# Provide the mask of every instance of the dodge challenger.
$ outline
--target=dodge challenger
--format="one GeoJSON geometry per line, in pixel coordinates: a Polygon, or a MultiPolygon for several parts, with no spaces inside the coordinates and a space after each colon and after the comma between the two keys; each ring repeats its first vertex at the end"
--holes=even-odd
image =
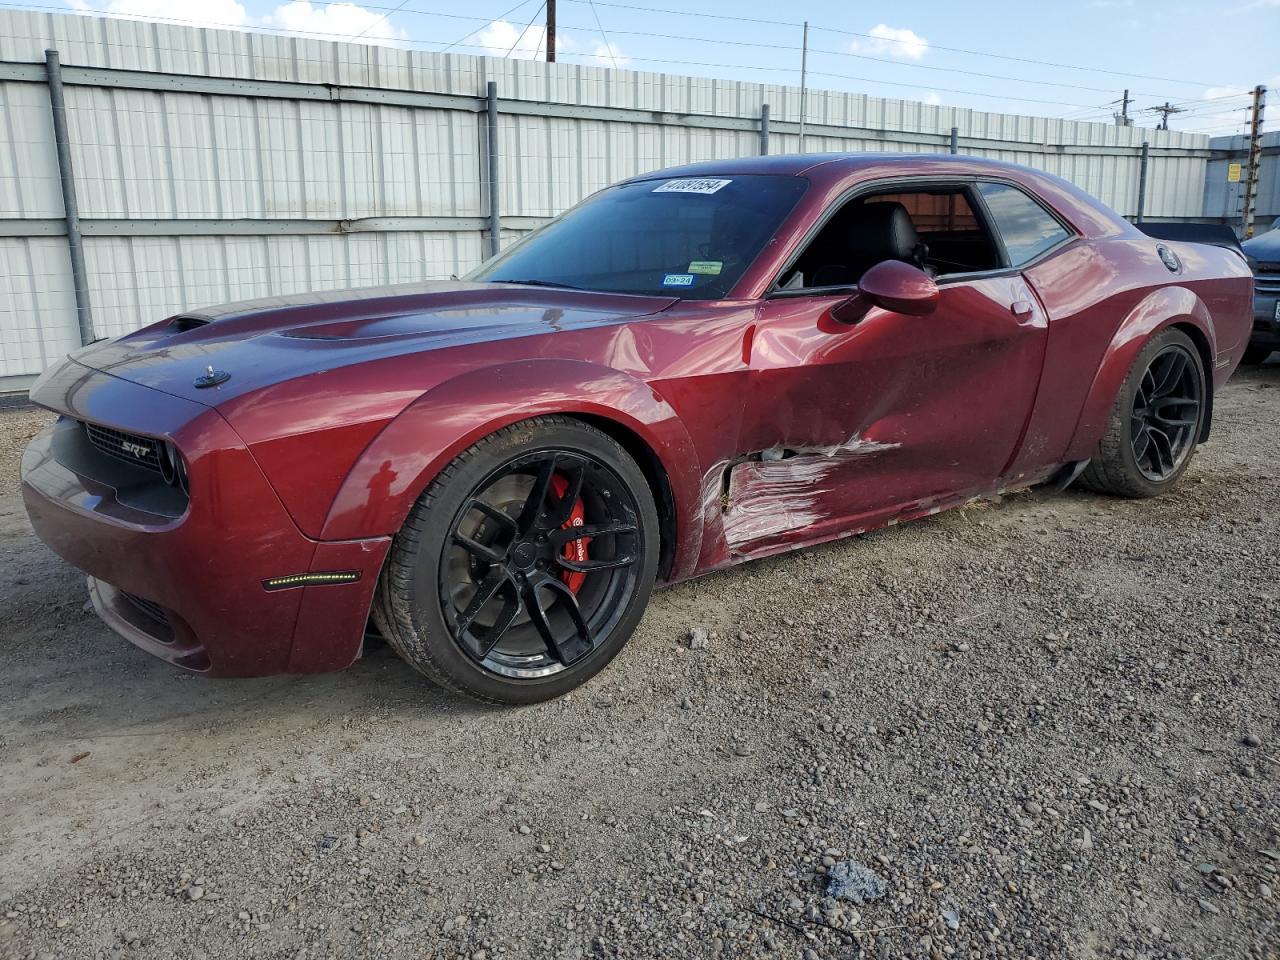
{"type": "Polygon", "coordinates": [[[278,297],[189,312],[81,349],[42,375],[31,398],[60,416],[24,451],[22,491],[35,531],[55,552],[88,574],[89,596],[102,618],[129,641],[179,667],[215,677],[342,670],[360,657],[370,622],[410,665],[448,689],[490,702],[525,703],[562,695],[604,668],[631,635],[656,585],[923,516],[1002,490],[1077,481],[1114,496],[1152,497],[1174,486],[1211,430],[1214,396],[1241,360],[1252,328],[1251,270],[1231,249],[1150,238],[1070,183],[1030,168],[972,158],[931,155],[829,154],[716,161],[642,175],[602,190],[457,281],[278,297]]]}

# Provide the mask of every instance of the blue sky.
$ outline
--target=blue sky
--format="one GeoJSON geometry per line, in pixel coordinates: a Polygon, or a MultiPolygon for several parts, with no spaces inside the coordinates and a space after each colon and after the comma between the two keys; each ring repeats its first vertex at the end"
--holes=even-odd
{"type": "MultiPolygon", "coordinates": [[[[1225,5],[1177,0],[1083,0],[958,3],[953,0],[868,4],[823,0],[715,2],[711,0],[558,0],[558,47],[561,61],[791,84],[799,83],[801,20],[810,20],[810,86],[996,111],[1107,121],[1126,86],[1135,100],[1129,111],[1138,124],[1154,126],[1159,117],[1146,108],[1169,101],[1186,109],[1170,119],[1170,128],[1217,133],[1242,131],[1249,98],[1240,94],[1260,82],[1272,87],[1273,115],[1280,115],[1280,0],[1224,0],[1225,5]]],[[[292,32],[463,53],[542,58],[542,0],[406,0],[379,0],[365,4],[308,0],[41,0],[45,10],[56,6],[210,25],[292,32]]],[[[25,6],[18,0],[0,0],[0,6],[25,6]]]]}

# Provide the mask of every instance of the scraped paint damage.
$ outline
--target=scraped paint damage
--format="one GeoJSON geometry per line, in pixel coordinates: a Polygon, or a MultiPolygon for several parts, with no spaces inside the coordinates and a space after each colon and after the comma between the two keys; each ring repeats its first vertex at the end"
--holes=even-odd
{"type": "Polygon", "coordinates": [[[728,550],[736,552],[745,546],[767,538],[804,529],[832,515],[829,499],[847,479],[837,476],[839,469],[853,460],[896,448],[901,444],[868,440],[855,435],[842,443],[827,446],[775,447],[740,460],[718,462],[704,477],[704,515],[709,529],[717,525],[728,550]]]}

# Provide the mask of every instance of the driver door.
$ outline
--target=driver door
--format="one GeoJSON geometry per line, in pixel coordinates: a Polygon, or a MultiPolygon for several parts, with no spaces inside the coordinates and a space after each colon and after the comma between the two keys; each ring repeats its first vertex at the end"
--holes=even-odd
{"type": "MultiPolygon", "coordinates": [[[[1019,272],[1001,268],[938,277],[939,300],[932,314],[912,317],[874,306],[852,325],[835,319],[831,310],[849,294],[794,291],[761,303],[750,351],[749,390],[740,447],[748,457],[731,467],[725,484],[725,537],[736,554],[767,552],[783,543],[816,540],[880,523],[918,505],[927,509],[931,501],[990,489],[1015,455],[1036,396],[1047,337],[1047,316],[1019,272]]],[[[952,256],[983,256],[966,250],[964,242],[938,238],[952,256]]],[[[990,239],[996,259],[1004,259],[990,239]]]]}

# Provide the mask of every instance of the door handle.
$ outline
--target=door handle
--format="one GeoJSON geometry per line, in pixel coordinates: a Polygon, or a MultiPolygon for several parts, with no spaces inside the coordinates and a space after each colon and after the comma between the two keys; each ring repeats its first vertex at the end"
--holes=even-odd
{"type": "Polygon", "coordinates": [[[1033,307],[1030,301],[1024,300],[1013,301],[1010,307],[1010,311],[1015,318],[1020,321],[1024,321],[1033,315],[1033,307]]]}

